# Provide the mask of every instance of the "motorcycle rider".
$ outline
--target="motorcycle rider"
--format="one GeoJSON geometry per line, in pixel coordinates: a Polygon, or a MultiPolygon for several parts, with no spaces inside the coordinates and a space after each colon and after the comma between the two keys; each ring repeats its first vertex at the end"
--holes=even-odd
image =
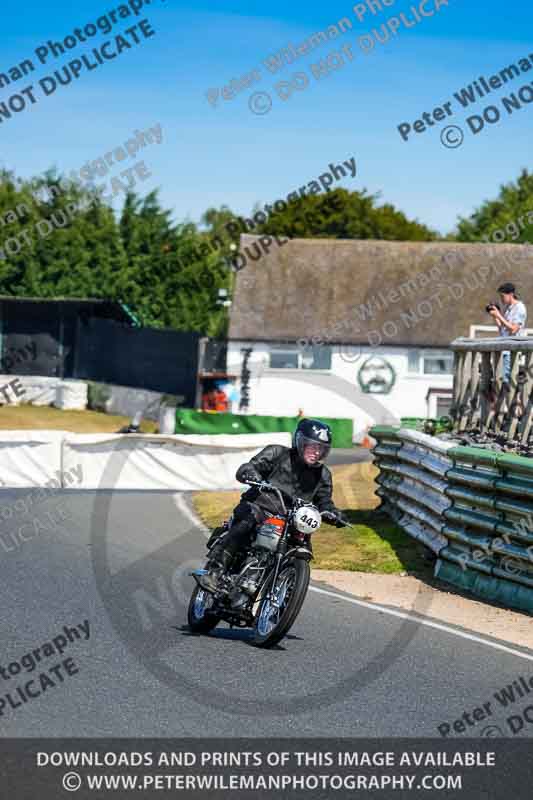
{"type": "MultiPolygon", "coordinates": [[[[329,520],[339,528],[348,524],[334,504],[332,498],[333,489],[331,472],[323,463],[330,451],[332,439],[331,429],[327,424],[315,419],[304,419],[299,422],[294,434],[291,448],[278,445],[269,445],[249,461],[239,467],[236,474],[237,480],[244,483],[252,481],[268,481],[290,497],[296,496],[317,506],[324,519],[329,520]]],[[[236,554],[249,544],[255,528],[269,516],[280,514],[282,510],[276,494],[251,486],[234,510],[231,528],[222,541],[212,548],[208,565],[209,573],[199,578],[200,585],[209,591],[216,591],[221,575],[233,565],[236,554]]]]}

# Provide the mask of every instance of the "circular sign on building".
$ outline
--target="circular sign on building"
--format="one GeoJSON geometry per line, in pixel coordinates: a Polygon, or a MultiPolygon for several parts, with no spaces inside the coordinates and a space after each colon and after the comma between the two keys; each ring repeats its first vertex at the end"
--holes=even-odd
{"type": "Polygon", "coordinates": [[[358,372],[358,381],[362,391],[369,394],[389,394],[393,387],[396,379],[396,373],[392,365],[385,359],[381,357],[373,355],[365,360],[358,372]]]}

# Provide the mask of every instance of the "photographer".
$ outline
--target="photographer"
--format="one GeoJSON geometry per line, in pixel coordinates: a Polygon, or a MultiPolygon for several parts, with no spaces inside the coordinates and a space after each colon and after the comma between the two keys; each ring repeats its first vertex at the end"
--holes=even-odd
{"type": "MultiPolygon", "coordinates": [[[[507,282],[498,287],[498,291],[502,305],[502,310],[495,304],[489,304],[486,308],[487,312],[492,316],[499,329],[499,337],[521,336],[525,335],[525,325],[527,317],[527,311],[525,305],[517,297],[517,293],[515,285],[511,282],[507,282]]],[[[506,351],[503,355],[503,383],[510,383],[511,367],[510,351],[506,351]]]]}

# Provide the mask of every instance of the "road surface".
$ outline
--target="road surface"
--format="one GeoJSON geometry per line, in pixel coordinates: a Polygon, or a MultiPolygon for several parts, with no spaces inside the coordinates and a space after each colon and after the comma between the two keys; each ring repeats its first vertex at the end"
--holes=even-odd
{"type": "MultiPolygon", "coordinates": [[[[438,728],[485,704],[505,685],[533,674],[533,654],[465,631],[431,623],[431,609],[417,608],[418,620],[322,586],[314,586],[289,637],[277,649],[266,651],[251,647],[246,632],[222,626],[209,636],[192,636],[186,628],[185,605],[193,581],[185,575],[203,556],[205,536],[190,512],[190,495],[164,492],[58,492],[26,513],[12,505],[26,493],[3,490],[0,562],[2,698],[52,666],[69,659],[69,667],[50,674],[54,685],[12,709],[10,701],[0,705],[3,736],[224,736],[276,736],[439,737],[438,728]],[[89,623],[89,636],[71,634],[71,642],[63,632],[64,626],[84,626],[89,623]],[[65,652],[45,656],[45,643],[55,641],[65,652]],[[37,648],[40,663],[25,658],[37,648]]],[[[497,708],[494,698],[491,717],[467,727],[455,736],[479,735],[489,724],[496,725],[508,736],[505,720],[513,710],[497,708]]],[[[526,706],[527,696],[513,707],[526,706]]],[[[518,735],[529,735],[528,724],[518,735]]]]}
{"type": "Polygon", "coordinates": [[[372,455],[370,450],[362,447],[355,447],[351,448],[335,448],[331,450],[326,463],[330,466],[340,464],[345,464],[366,462],[372,460],[372,455]]]}

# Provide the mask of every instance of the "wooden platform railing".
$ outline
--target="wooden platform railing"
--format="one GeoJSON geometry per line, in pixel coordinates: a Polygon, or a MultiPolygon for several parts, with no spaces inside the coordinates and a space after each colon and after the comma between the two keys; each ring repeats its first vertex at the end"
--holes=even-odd
{"type": "Polygon", "coordinates": [[[496,434],[527,446],[532,431],[533,415],[533,338],[523,337],[503,337],[487,339],[458,338],[450,345],[454,353],[454,380],[452,414],[455,432],[477,431],[483,434],[496,434]],[[510,353],[510,378],[504,383],[504,352],[510,353]]]}

